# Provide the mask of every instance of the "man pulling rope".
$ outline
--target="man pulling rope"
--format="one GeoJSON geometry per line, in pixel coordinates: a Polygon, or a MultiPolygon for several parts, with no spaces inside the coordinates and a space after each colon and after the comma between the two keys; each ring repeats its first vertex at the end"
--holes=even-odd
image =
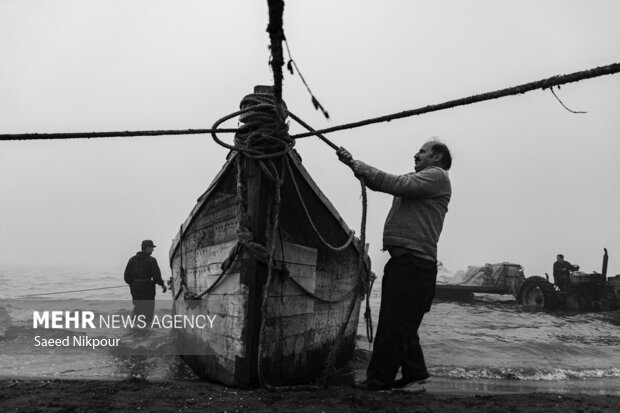
{"type": "Polygon", "coordinates": [[[450,151],[446,145],[434,140],[425,143],[414,157],[415,163],[415,172],[399,175],[388,174],[353,158],[346,149],[340,148],[337,153],[341,161],[349,166],[357,176],[362,176],[369,189],[394,195],[392,207],[385,222],[383,237],[383,249],[388,251],[391,257],[385,267],[382,282],[382,292],[379,319],[372,357],[367,370],[367,381],[356,387],[368,390],[386,390],[397,388],[416,393],[424,391],[421,383],[429,378],[417,331],[425,313],[429,311],[434,297],[437,269],[437,245],[451,196],[451,185],[448,173],[452,162],[450,151]],[[403,378],[394,381],[400,367],[403,378]]]}

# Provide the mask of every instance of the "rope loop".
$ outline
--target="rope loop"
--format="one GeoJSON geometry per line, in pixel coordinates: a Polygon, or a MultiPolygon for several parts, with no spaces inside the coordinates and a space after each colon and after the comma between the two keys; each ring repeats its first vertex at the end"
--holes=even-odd
{"type": "Polygon", "coordinates": [[[242,124],[235,135],[234,144],[231,145],[219,139],[215,131],[211,133],[212,137],[216,143],[228,149],[241,152],[252,159],[261,160],[271,159],[283,156],[292,150],[296,142],[288,133],[289,126],[284,122],[289,114],[284,102],[277,104],[275,98],[272,94],[255,93],[246,96],[242,99],[239,110],[216,121],[213,125],[218,125],[239,115],[239,120],[242,124]]]}

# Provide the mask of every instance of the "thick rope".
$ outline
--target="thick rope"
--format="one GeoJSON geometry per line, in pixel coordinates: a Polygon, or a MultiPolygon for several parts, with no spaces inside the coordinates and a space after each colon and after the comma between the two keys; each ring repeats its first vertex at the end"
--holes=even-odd
{"type": "Polygon", "coordinates": [[[337,150],[340,148],[324,136],[322,135],[320,131],[316,131],[293,113],[289,113],[290,116],[301,125],[311,132],[311,135],[315,135],[321,139],[324,142],[329,145],[332,149],[337,150]]]}
{"type": "MultiPolygon", "coordinates": [[[[557,75],[549,78],[495,91],[453,100],[446,102],[359,121],[335,126],[319,130],[293,135],[294,139],[340,131],[383,122],[389,122],[394,120],[452,108],[513,95],[523,94],[535,90],[544,89],[607,75],[615,74],[620,72],[620,62],[608,65],[564,75],[557,75]]],[[[101,132],[60,133],[48,134],[0,134],[0,141],[7,141],[12,140],[94,138],[133,136],[175,135],[231,133],[237,132],[237,129],[213,129],[196,129],[149,131],[101,132]]],[[[237,115],[238,113],[225,118],[229,119],[237,115]]],[[[217,125],[223,122],[218,121],[217,125]]]]}
{"type": "Polygon", "coordinates": [[[267,312],[269,291],[273,278],[274,259],[276,243],[276,235],[279,230],[279,218],[281,202],[281,182],[279,178],[277,169],[273,161],[269,161],[270,165],[273,169],[273,181],[275,196],[272,212],[272,230],[270,240],[270,246],[268,262],[267,280],[264,286],[261,309],[261,320],[259,332],[258,351],[258,376],[260,384],[269,389],[272,387],[266,381],[264,374],[263,364],[264,356],[264,334],[267,317],[267,312]]]}
{"type": "Polygon", "coordinates": [[[150,136],[179,135],[209,134],[210,133],[235,133],[239,129],[186,129],[184,130],[160,130],[138,131],[120,131],[98,132],[57,133],[38,133],[16,134],[0,134],[0,141],[21,140],[39,140],[62,139],[78,139],[127,137],[150,136]]]}
{"type": "Polygon", "coordinates": [[[217,287],[227,274],[229,268],[231,268],[234,261],[239,251],[241,243],[237,243],[231,250],[228,257],[222,264],[220,273],[217,279],[208,287],[204,291],[200,293],[194,293],[187,291],[183,298],[187,301],[194,300],[201,300],[203,296],[208,294],[217,287]]]}
{"type": "Polygon", "coordinates": [[[279,218],[281,202],[281,186],[283,182],[275,162],[278,157],[282,162],[286,155],[293,147],[295,142],[288,134],[288,127],[284,121],[287,115],[284,103],[278,104],[278,98],[267,94],[252,94],[245,97],[242,101],[240,110],[219,120],[215,125],[240,114],[240,120],[244,123],[235,136],[234,145],[227,144],[220,140],[215,133],[211,135],[217,143],[232,150],[240,152],[237,162],[237,192],[238,234],[240,244],[258,260],[267,263],[267,277],[263,290],[261,306],[261,318],[259,330],[257,371],[259,382],[263,387],[272,388],[266,381],[263,364],[265,360],[265,327],[267,316],[269,291],[273,280],[276,236],[279,230],[279,218]],[[269,239],[270,245],[268,251],[260,244],[253,242],[253,235],[247,228],[247,202],[242,171],[243,157],[254,159],[258,164],[262,172],[268,179],[273,186],[275,196],[271,212],[271,233],[269,239]]]}
{"type": "Polygon", "coordinates": [[[280,110],[276,109],[274,96],[262,94],[252,94],[245,97],[241,103],[241,109],[216,121],[213,129],[217,129],[218,125],[239,115],[244,124],[238,130],[235,136],[234,146],[220,140],[216,132],[212,132],[212,137],[216,143],[231,150],[240,152],[253,159],[258,160],[277,158],[289,152],[293,149],[295,142],[288,134],[288,126],[283,122],[288,114],[284,109],[280,110]]]}
{"type": "Polygon", "coordinates": [[[583,80],[613,74],[620,72],[620,62],[608,65],[565,75],[560,75],[496,91],[475,95],[446,102],[378,117],[331,127],[312,132],[298,134],[293,136],[295,139],[349,129],[384,122],[388,122],[393,120],[451,108],[499,98],[512,95],[524,94],[524,93],[539,89],[545,89],[569,83],[577,82],[583,80]]]}

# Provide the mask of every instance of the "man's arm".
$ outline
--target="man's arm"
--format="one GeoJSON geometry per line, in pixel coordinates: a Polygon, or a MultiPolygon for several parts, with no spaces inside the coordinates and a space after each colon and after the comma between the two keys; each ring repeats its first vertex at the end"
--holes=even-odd
{"type": "Polygon", "coordinates": [[[357,176],[363,177],[368,187],[373,190],[390,194],[396,196],[411,198],[423,198],[435,196],[441,193],[442,190],[436,184],[441,177],[435,168],[426,169],[418,173],[413,174],[399,175],[390,174],[373,167],[361,161],[354,160],[351,154],[344,148],[340,148],[337,153],[341,161],[349,166],[357,176]]]}
{"type": "Polygon", "coordinates": [[[153,278],[154,282],[162,287],[162,291],[164,294],[167,290],[167,289],[161,276],[161,272],[159,268],[158,264],[155,258],[152,258],[153,260],[152,270],[153,274],[153,278]]]}

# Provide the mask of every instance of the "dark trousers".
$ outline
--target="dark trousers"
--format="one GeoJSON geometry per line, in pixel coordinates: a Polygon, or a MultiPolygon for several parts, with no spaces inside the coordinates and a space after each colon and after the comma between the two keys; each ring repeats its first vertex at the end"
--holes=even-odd
{"type": "Polygon", "coordinates": [[[422,321],[424,314],[429,311],[434,297],[437,272],[436,263],[407,254],[391,258],[387,263],[384,270],[379,319],[372,357],[367,372],[367,381],[387,386],[392,386],[399,368],[402,368],[403,379],[416,380],[427,378],[429,374],[427,370],[417,331],[422,321]]]}
{"type": "Polygon", "coordinates": [[[149,280],[134,280],[130,286],[134,307],[132,315],[136,317],[143,315],[147,324],[150,324],[153,318],[154,313],[155,301],[154,301],[156,292],[154,283],[149,280]]]}

